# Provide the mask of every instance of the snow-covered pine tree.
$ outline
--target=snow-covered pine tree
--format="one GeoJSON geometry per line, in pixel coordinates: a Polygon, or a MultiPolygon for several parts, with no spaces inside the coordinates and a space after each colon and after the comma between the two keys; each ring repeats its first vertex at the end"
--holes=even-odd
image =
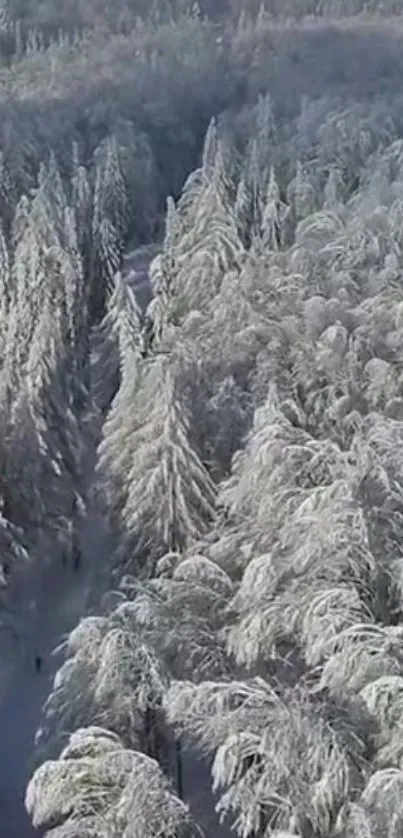
{"type": "Polygon", "coordinates": [[[308,174],[299,160],[296,167],[296,173],[294,178],[290,183],[287,189],[287,201],[292,206],[294,218],[297,223],[314,212],[316,208],[317,195],[317,191],[311,181],[308,174]]]}
{"type": "Polygon", "coordinates": [[[192,820],[187,806],[177,798],[157,762],[140,751],[125,747],[124,742],[113,732],[101,727],[89,726],[73,733],[58,760],[46,762],[38,769],[31,780],[26,793],[26,806],[35,827],[45,829],[45,836],[57,838],[109,838],[113,835],[125,837],[140,835],[144,838],[194,838],[203,834],[192,820]]]}
{"type": "Polygon", "coordinates": [[[122,381],[122,389],[126,388],[127,383],[132,374],[132,365],[140,360],[141,334],[141,313],[139,309],[133,292],[119,272],[115,275],[113,291],[108,298],[106,315],[96,329],[93,336],[94,353],[93,368],[93,393],[96,404],[103,410],[107,409],[112,403],[122,381]]]}
{"type": "Polygon", "coordinates": [[[71,204],[74,208],[77,224],[77,229],[78,241],[81,255],[86,267],[85,275],[88,275],[91,240],[91,227],[93,203],[92,185],[86,167],[80,163],[80,158],[78,146],[74,143],[72,155],[71,190],[71,204]]]}
{"type": "Polygon", "coordinates": [[[4,324],[2,330],[0,339],[2,342],[1,346],[2,350],[2,357],[4,357],[3,341],[5,340],[5,329],[6,319],[8,314],[12,291],[11,284],[11,263],[8,243],[4,234],[2,227],[0,225],[0,322],[4,324]]]}
{"type": "Polygon", "coordinates": [[[148,643],[163,661],[170,678],[191,678],[195,682],[214,677],[221,677],[230,671],[230,664],[226,649],[226,630],[229,620],[229,608],[233,587],[230,577],[216,564],[204,556],[191,551],[183,555],[177,551],[166,554],[158,563],[155,578],[139,584],[134,580],[124,582],[132,599],[130,611],[148,643]]]}
{"type": "Polygon", "coordinates": [[[76,492],[82,490],[80,483],[82,443],[81,431],[71,404],[71,395],[66,371],[61,322],[48,305],[44,310],[35,328],[26,365],[26,376],[10,411],[10,428],[8,444],[8,466],[6,472],[6,481],[10,484],[13,500],[9,499],[9,507],[12,511],[12,519],[36,533],[35,538],[54,538],[66,531],[66,523],[70,515],[76,492]],[[28,475],[26,471],[27,456],[32,464],[28,475]]]}
{"type": "Polygon", "coordinates": [[[280,192],[274,168],[271,168],[267,191],[262,206],[262,216],[260,234],[262,245],[265,248],[276,251],[280,249],[285,240],[285,232],[284,225],[290,211],[288,206],[281,199],[280,192]]]}
{"type": "Polygon", "coordinates": [[[262,225],[264,207],[271,168],[276,164],[276,157],[278,153],[277,136],[277,128],[273,104],[271,95],[259,95],[254,111],[251,135],[246,145],[237,194],[236,205],[236,216],[240,225],[240,232],[243,236],[243,240],[248,246],[260,232],[262,225]]]}
{"type": "Polygon", "coordinates": [[[101,147],[97,149],[94,156],[96,165],[94,195],[93,200],[92,232],[91,285],[90,308],[95,323],[103,316],[107,290],[111,290],[115,273],[119,270],[123,253],[128,220],[127,216],[128,202],[125,181],[121,166],[118,143],[112,134],[101,147]]]}
{"type": "MultiPolygon", "coordinates": [[[[191,311],[203,309],[219,290],[223,275],[240,263],[243,250],[230,200],[226,167],[222,146],[219,141],[215,154],[214,166],[211,161],[212,151],[206,152],[209,163],[189,179],[184,188],[178,207],[181,234],[175,250],[175,276],[171,284],[172,304],[171,315],[176,322],[181,322],[184,316],[191,311]]],[[[213,142],[208,135],[208,144],[213,142]]]]}
{"type": "Polygon", "coordinates": [[[44,708],[44,717],[38,738],[42,748],[60,739],[60,731],[75,729],[93,724],[102,724],[116,731],[130,747],[138,747],[154,758],[164,760],[161,707],[162,697],[168,682],[168,673],[164,663],[150,644],[147,633],[142,627],[129,603],[121,596],[122,603],[103,617],[85,617],[72,631],[63,647],[65,659],[55,676],[52,688],[44,708]]]}
{"type": "Polygon", "coordinates": [[[366,740],[365,719],[326,703],[313,700],[302,688],[293,688],[280,692],[261,677],[246,681],[216,682],[209,681],[196,685],[188,681],[174,683],[168,692],[166,702],[168,717],[179,731],[213,755],[212,773],[214,790],[220,794],[218,810],[222,818],[231,819],[240,838],[284,830],[297,833],[303,838],[314,835],[324,838],[330,834],[342,807],[364,785],[366,765],[366,740]]]}
{"type": "Polygon", "coordinates": [[[141,348],[144,358],[152,351],[156,351],[170,336],[168,327],[176,324],[175,310],[175,278],[177,270],[177,249],[179,245],[182,231],[182,225],[180,215],[173,199],[169,197],[167,201],[165,224],[165,234],[160,253],[153,260],[150,266],[149,276],[153,292],[153,297],[146,310],[141,335],[141,348]]]}
{"type": "Polygon", "coordinates": [[[140,371],[136,403],[128,404],[125,430],[116,428],[117,433],[108,438],[114,417],[106,427],[103,441],[100,448],[99,468],[122,527],[119,554],[134,567],[137,562],[146,567],[148,573],[154,568],[156,560],[165,552],[171,550],[184,550],[205,531],[215,514],[216,489],[192,444],[191,419],[184,403],[180,401],[175,375],[170,372],[167,362],[162,356],[143,366],[140,371]],[[112,493],[109,485],[108,462],[112,467],[111,477],[115,472],[120,489],[118,497],[116,481],[112,493]],[[111,455],[120,436],[123,444],[111,455]],[[120,470],[123,458],[126,464],[124,473],[120,470]],[[119,470],[115,469],[116,457],[119,457],[119,470]]]}
{"type": "Polygon", "coordinates": [[[2,151],[0,154],[0,215],[2,223],[7,231],[10,229],[12,222],[17,202],[17,197],[15,185],[5,159],[4,153],[2,151]]]}

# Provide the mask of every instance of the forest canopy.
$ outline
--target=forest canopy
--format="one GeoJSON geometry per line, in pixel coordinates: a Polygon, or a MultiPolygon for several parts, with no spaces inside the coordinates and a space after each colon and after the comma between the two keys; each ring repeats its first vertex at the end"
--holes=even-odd
{"type": "Polygon", "coordinates": [[[39,716],[24,804],[34,827],[50,838],[214,838],[221,823],[241,838],[395,838],[403,831],[403,333],[403,20],[401,2],[240,2],[70,2],[3,0],[0,15],[0,555],[1,684],[12,685],[34,654],[34,678],[41,679],[49,693],[39,716]],[[212,779],[197,807],[189,790],[188,775],[207,765],[212,779]],[[31,645],[34,624],[35,641],[51,628],[55,655],[44,666],[43,651],[31,645]],[[64,589],[79,617],[66,625],[64,589]],[[215,805],[217,821],[206,818],[215,805]]]}

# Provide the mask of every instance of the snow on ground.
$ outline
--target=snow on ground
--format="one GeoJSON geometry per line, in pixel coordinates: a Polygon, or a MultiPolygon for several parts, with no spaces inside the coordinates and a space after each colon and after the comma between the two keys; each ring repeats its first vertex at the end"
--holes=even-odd
{"type": "Polygon", "coordinates": [[[183,785],[184,797],[190,808],[196,822],[202,826],[206,838],[227,838],[234,835],[230,829],[228,823],[221,825],[215,809],[215,800],[211,791],[211,776],[209,766],[200,756],[197,750],[189,747],[183,749],[183,785]]]}
{"type": "Polygon", "coordinates": [[[71,566],[65,568],[56,560],[42,569],[29,583],[32,608],[27,610],[25,628],[26,646],[24,654],[19,660],[0,705],[0,838],[29,838],[37,834],[32,830],[24,808],[25,787],[32,772],[34,736],[40,723],[42,707],[48,695],[57,663],[52,652],[86,612],[90,583],[95,561],[105,565],[110,543],[109,535],[97,510],[90,506],[80,534],[80,538],[83,560],[79,571],[74,571],[71,566]],[[35,659],[39,655],[42,660],[41,672],[37,671],[35,659]]]}

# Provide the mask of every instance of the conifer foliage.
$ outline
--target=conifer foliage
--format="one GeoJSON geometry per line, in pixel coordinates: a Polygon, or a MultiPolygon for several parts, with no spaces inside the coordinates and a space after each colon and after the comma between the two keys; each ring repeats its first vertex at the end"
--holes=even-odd
{"type": "MultiPolygon", "coordinates": [[[[37,135],[17,144],[10,120],[0,158],[0,644],[5,667],[27,629],[29,581],[74,569],[84,604],[76,627],[55,640],[55,667],[37,735],[38,759],[24,801],[33,825],[50,838],[209,838],[216,833],[202,813],[194,817],[190,780],[204,759],[212,774],[205,810],[214,802],[218,819],[241,838],[397,838],[403,831],[403,122],[400,98],[392,92],[385,106],[375,98],[372,75],[361,98],[354,86],[345,102],[346,71],[334,70],[335,93],[323,96],[311,53],[326,35],[314,22],[296,27],[271,22],[279,4],[264,3],[256,21],[234,2],[234,21],[215,29],[194,5],[169,3],[129,30],[133,5],[121,4],[114,33],[60,34],[58,43],[16,24],[12,1],[0,5],[0,39],[12,43],[6,75],[12,91],[21,61],[39,72],[50,61],[57,100],[57,73],[93,73],[93,38],[101,39],[119,60],[123,91],[115,108],[110,91],[96,109],[83,97],[70,146],[44,142],[47,152],[39,152],[37,135]],[[193,108],[204,106],[195,135],[207,131],[197,168],[194,159],[196,144],[180,117],[189,95],[188,80],[211,60],[210,37],[223,83],[215,117],[204,103],[212,93],[208,86],[193,108]],[[124,265],[145,232],[157,242],[143,279],[150,305],[141,307],[138,274],[129,285],[124,265]],[[133,117],[124,66],[130,41],[142,93],[133,117]],[[100,519],[107,544],[81,574],[81,547],[91,542],[100,519]],[[183,167],[169,157],[180,141],[193,168],[178,189],[183,167]],[[154,102],[161,68],[168,71],[166,100],[154,102]],[[285,93],[287,61],[293,64],[293,94],[285,93]],[[158,223],[164,197],[164,230],[158,223]]],[[[307,11],[323,14],[334,4],[306,4],[307,11]]],[[[347,32],[370,38],[362,20],[347,32]]],[[[109,58],[99,85],[109,91],[109,58]]]]}
{"type": "MultiPolygon", "coordinates": [[[[342,173],[328,170],[319,152],[315,165],[298,161],[285,183],[275,153],[263,154],[268,135],[276,143],[276,129],[271,101],[259,99],[255,131],[236,167],[214,121],[208,130],[201,167],[188,179],[179,202],[168,201],[165,240],[150,270],[154,298],[144,317],[120,273],[104,282],[109,295],[106,316],[94,334],[97,370],[104,370],[106,390],[98,398],[106,415],[98,449],[97,490],[116,540],[108,576],[115,589],[99,603],[100,617],[86,617],[69,637],[45,712],[42,741],[57,739],[59,729],[78,729],[57,762],[46,762],[35,774],[26,797],[36,824],[52,823],[54,817],[90,830],[101,821],[132,829],[130,818],[142,818],[151,792],[173,777],[179,797],[185,793],[181,749],[187,738],[210,757],[218,815],[231,823],[240,838],[288,834],[306,838],[389,835],[400,826],[402,641],[401,500],[402,425],[399,341],[401,329],[399,159],[396,146],[378,150],[362,173],[362,187],[349,195],[342,173]],[[149,788],[141,791],[120,773],[98,804],[92,801],[94,783],[101,783],[112,741],[114,762],[122,752],[131,778],[140,765],[140,785],[151,771],[149,788]],[[388,168],[389,186],[381,181],[385,206],[373,208],[380,182],[375,173],[388,168]],[[75,740],[89,744],[76,757],[75,740]],[[172,764],[173,735],[176,739],[176,769],[172,764]]],[[[126,206],[115,145],[109,144],[97,168],[95,194],[114,234],[123,235],[126,206]]],[[[181,835],[182,803],[168,795],[166,817],[173,818],[172,834],[181,835]]],[[[20,238],[29,228],[29,205],[19,209],[20,238]]],[[[111,277],[119,263],[117,250],[104,267],[111,277]]],[[[46,407],[49,384],[40,384],[41,406],[46,407]]],[[[32,351],[20,363],[33,370],[32,351]]],[[[49,381],[41,368],[37,383],[49,381]]]]}

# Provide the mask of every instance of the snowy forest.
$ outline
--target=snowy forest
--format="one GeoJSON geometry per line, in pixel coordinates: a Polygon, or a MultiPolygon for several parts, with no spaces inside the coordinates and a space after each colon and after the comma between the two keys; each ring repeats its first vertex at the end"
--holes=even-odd
{"type": "Polygon", "coordinates": [[[0,0],[0,838],[347,838],[403,838],[403,0],[93,0],[0,0]]]}

